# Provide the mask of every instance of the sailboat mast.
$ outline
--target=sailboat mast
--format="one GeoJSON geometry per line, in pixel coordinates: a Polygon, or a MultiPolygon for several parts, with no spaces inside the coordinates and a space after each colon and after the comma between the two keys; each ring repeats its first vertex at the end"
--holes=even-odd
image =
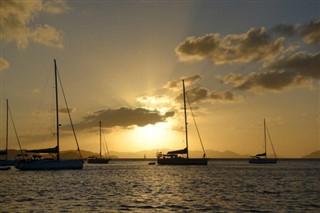
{"type": "Polygon", "coordinates": [[[185,126],[186,142],[187,154],[187,158],[189,158],[188,143],[188,132],[187,123],[188,125],[187,120],[186,105],[186,100],[185,87],[184,80],[182,80],[183,84],[183,92],[184,108],[184,112],[185,122],[185,126]]]}
{"type": "Polygon", "coordinates": [[[58,95],[58,89],[57,84],[58,86],[57,79],[57,70],[56,59],[54,59],[54,63],[55,79],[55,91],[56,107],[56,134],[57,150],[57,160],[60,160],[60,156],[59,141],[59,112],[58,95]]]}
{"type": "Polygon", "coordinates": [[[99,121],[100,133],[100,158],[102,158],[101,149],[102,149],[101,145],[102,147],[101,143],[102,141],[101,134],[101,127],[102,129],[101,125],[101,121],[99,121]]]}
{"type": "Polygon", "coordinates": [[[6,99],[6,151],[5,149],[6,155],[6,160],[8,160],[8,113],[9,115],[8,111],[9,111],[8,99],[6,99]]]}
{"type": "Polygon", "coordinates": [[[265,145],[264,143],[265,149],[265,158],[267,158],[267,151],[266,138],[266,123],[264,118],[264,141],[265,145]]]}

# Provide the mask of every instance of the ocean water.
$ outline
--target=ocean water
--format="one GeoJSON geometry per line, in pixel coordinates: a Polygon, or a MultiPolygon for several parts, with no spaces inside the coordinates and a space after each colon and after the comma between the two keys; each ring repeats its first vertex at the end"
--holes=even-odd
{"type": "Polygon", "coordinates": [[[85,164],[84,170],[56,171],[20,171],[13,168],[7,171],[0,171],[0,212],[320,212],[320,161],[293,161],[279,160],[277,165],[250,165],[247,161],[239,160],[210,160],[208,166],[169,166],[147,165],[148,161],[125,161],[115,160],[105,165],[99,165],[85,164]]]}

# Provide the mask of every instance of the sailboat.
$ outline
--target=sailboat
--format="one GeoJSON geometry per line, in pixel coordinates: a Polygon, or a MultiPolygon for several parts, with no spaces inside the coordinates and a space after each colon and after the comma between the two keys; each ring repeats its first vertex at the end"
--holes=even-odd
{"type": "Polygon", "coordinates": [[[254,164],[275,164],[277,163],[277,159],[276,154],[274,150],[272,142],[268,131],[268,134],[270,141],[275,157],[276,158],[268,158],[267,155],[267,135],[267,128],[265,118],[264,120],[264,153],[261,153],[254,156],[249,160],[249,163],[254,164]]]}
{"type": "Polygon", "coordinates": [[[102,157],[102,128],[101,121],[99,121],[100,137],[100,151],[99,156],[89,156],[87,162],[91,164],[108,164],[108,163],[110,160],[110,158],[106,158],[102,157]]]}
{"type": "Polygon", "coordinates": [[[188,136],[187,118],[186,105],[186,96],[184,80],[182,80],[183,88],[183,96],[184,106],[185,134],[186,148],[180,150],[170,151],[166,153],[168,154],[164,154],[161,152],[157,153],[157,163],[160,165],[207,165],[208,160],[205,156],[205,152],[202,158],[189,158],[188,136]]]}
{"type": "MultiPolygon", "coordinates": [[[[59,139],[60,135],[59,129],[60,125],[59,120],[58,85],[58,73],[56,61],[54,58],[54,68],[55,84],[55,88],[56,122],[56,141],[57,145],[53,148],[41,149],[33,150],[29,150],[26,152],[37,153],[41,153],[56,154],[56,158],[50,158],[42,159],[42,156],[38,154],[34,154],[30,160],[30,158],[26,159],[24,154],[22,154],[22,159],[19,159],[15,165],[16,168],[20,170],[62,170],[79,169],[83,168],[84,161],[81,159],[77,159],[66,160],[60,159],[60,152],[59,139]]],[[[67,106],[70,122],[71,119],[68,106],[67,106]]],[[[72,122],[71,124],[75,138],[76,138],[72,122]]],[[[78,150],[80,154],[80,158],[81,158],[81,153],[78,145],[78,150]]],[[[61,80],[60,85],[62,88],[61,80]]]]}
{"type": "MultiPolygon", "coordinates": [[[[15,162],[14,160],[9,160],[8,157],[8,143],[9,145],[8,132],[9,127],[8,122],[9,109],[8,98],[6,101],[6,145],[5,150],[0,150],[0,156],[5,156],[3,160],[2,158],[0,161],[0,166],[9,166],[13,166],[15,162]]],[[[4,169],[3,167],[1,168],[4,169]]]]}

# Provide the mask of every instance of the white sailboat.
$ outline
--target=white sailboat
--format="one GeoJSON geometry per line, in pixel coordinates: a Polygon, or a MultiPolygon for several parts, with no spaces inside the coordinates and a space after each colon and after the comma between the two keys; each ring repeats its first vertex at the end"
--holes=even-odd
{"type": "Polygon", "coordinates": [[[184,80],[182,80],[183,88],[183,96],[184,106],[185,134],[186,148],[180,150],[170,151],[165,154],[161,153],[157,153],[157,163],[160,165],[207,165],[208,160],[205,156],[205,152],[202,158],[189,158],[188,136],[187,118],[186,105],[186,96],[184,80]]]}
{"type": "Polygon", "coordinates": [[[267,129],[265,119],[264,120],[264,153],[261,153],[254,156],[249,160],[249,163],[254,164],[275,164],[277,163],[277,159],[275,151],[273,147],[273,145],[269,135],[270,142],[275,156],[275,158],[268,158],[267,151],[267,129]]]}
{"type": "MultiPolygon", "coordinates": [[[[83,168],[84,161],[81,159],[74,159],[68,160],[60,159],[60,147],[59,140],[60,134],[59,129],[60,125],[59,120],[58,85],[58,72],[56,62],[54,59],[55,88],[56,122],[56,141],[57,145],[53,148],[43,149],[32,150],[28,150],[27,152],[38,153],[44,153],[57,154],[55,159],[49,158],[51,159],[42,159],[41,155],[33,155],[31,159],[26,159],[25,154],[21,154],[22,158],[17,161],[15,167],[20,170],[62,170],[79,169],[83,168]]],[[[71,123],[74,134],[75,138],[76,138],[72,122],[71,123]]],[[[70,120],[71,121],[71,119],[69,111],[68,106],[67,107],[68,111],[70,120]]],[[[78,149],[80,157],[81,158],[80,150],[78,145],[78,149]]],[[[60,80],[60,87],[62,85],[60,80]]]]}
{"type": "Polygon", "coordinates": [[[88,163],[91,164],[108,164],[108,162],[112,159],[104,157],[102,155],[102,126],[101,121],[99,121],[100,137],[100,149],[99,156],[89,156],[87,160],[88,163]]]}

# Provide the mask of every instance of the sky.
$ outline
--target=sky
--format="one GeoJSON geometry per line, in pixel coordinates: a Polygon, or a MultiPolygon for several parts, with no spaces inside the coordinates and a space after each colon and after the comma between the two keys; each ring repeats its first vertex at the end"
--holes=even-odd
{"type": "MultiPolygon", "coordinates": [[[[9,148],[18,148],[14,126],[23,149],[54,147],[55,122],[54,111],[53,60],[56,59],[59,73],[81,149],[99,153],[99,122],[101,120],[109,150],[128,152],[155,149],[179,149],[185,147],[182,90],[182,79],[185,79],[187,94],[205,149],[220,151],[230,150],[240,154],[254,155],[264,150],[263,119],[265,119],[277,157],[299,157],[320,149],[320,1],[145,1],[85,0],[63,1],[28,0],[24,1],[1,0],[0,29],[1,50],[0,63],[1,137],[0,148],[5,147],[6,109],[6,99],[8,99],[11,116],[9,120],[9,148]]],[[[76,148],[62,98],[60,102],[61,150],[76,148]]],[[[188,110],[189,150],[202,150],[199,141],[192,115],[188,110]]]]}

